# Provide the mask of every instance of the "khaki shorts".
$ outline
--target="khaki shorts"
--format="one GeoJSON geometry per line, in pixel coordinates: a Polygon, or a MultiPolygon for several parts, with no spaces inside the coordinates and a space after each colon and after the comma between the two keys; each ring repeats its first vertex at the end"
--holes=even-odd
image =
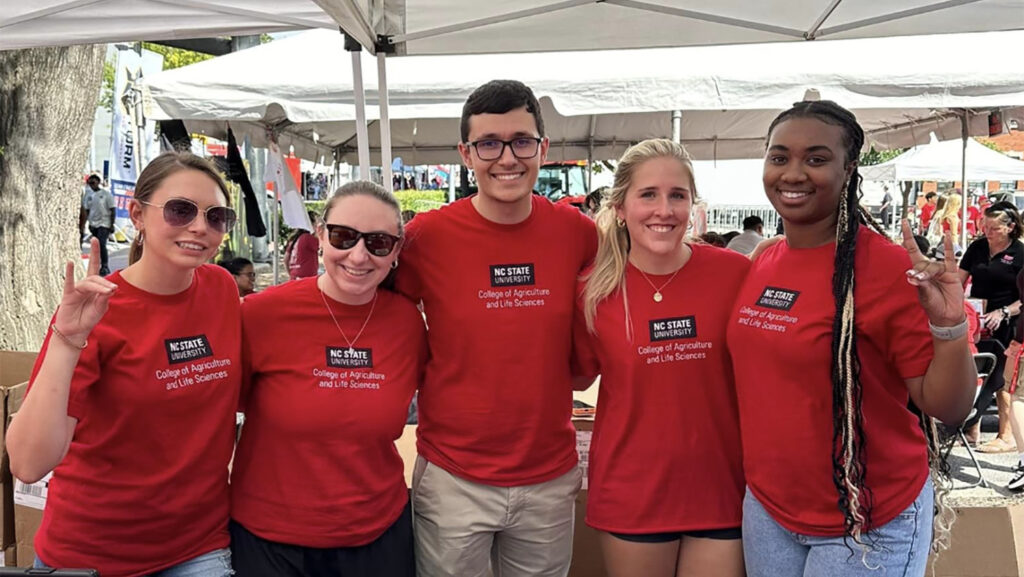
{"type": "Polygon", "coordinates": [[[553,480],[538,484],[515,487],[500,487],[478,484],[458,477],[418,456],[413,474],[412,493],[417,570],[419,577],[484,577],[492,574],[496,577],[563,577],[567,575],[572,557],[575,498],[581,486],[582,474],[578,467],[553,480]]]}

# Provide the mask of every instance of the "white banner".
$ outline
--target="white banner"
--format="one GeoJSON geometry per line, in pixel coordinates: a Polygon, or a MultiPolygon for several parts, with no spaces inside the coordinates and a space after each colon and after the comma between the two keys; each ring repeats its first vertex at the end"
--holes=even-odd
{"type": "Polygon", "coordinates": [[[141,169],[154,155],[159,153],[159,143],[154,136],[155,122],[146,120],[140,81],[144,74],[155,74],[162,69],[163,55],[144,50],[142,54],[130,49],[120,49],[118,55],[115,72],[112,118],[112,147],[109,179],[117,208],[117,223],[119,227],[130,228],[130,222],[127,207],[132,197],[136,180],[141,169]]]}
{"type": "Polygon", "coordinates": [[[269,146],[264,177],[264,182],[273,183],[278,198],[281,204],[283,219],[286,225],[294,229],[302,229],[314,232],[303,201],[288,167],[277,144],[271,142],[269,146]]]}
{"type": "Polygon", "coordinates": [[[137,149],[140,137],[136,121],[136,113],[141,104],[141,95],[136,84],[141,75],[142,58],[135,50],[119,50],[115,74],[112,123],[113,134],[112,141],[110,180],[135,183],[139,170],[139,155],[137,149]]]}

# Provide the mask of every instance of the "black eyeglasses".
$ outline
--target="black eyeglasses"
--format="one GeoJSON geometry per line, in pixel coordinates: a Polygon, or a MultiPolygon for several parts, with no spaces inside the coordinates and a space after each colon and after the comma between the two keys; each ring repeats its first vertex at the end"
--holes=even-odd
{"type": "MultiPolygon", "coordinates": [[[[141,200],[137,201],[142,204],[162,209],[165,222],[174,227],[182,227],[190,225],[197,217],[200,211],[199,206],[193,201],[182,198],[173,198],[162,204],[156,204],[141,200]]],[[[237,219],[234,209],[223,206],[213,206],[206,209],[204,214],[207,225],[218,232],[227,233],[234,225],[237,219]]]]}
{"type": "Polygon", "coordinates": [[[482,160],[496,160],[500,158],[504,152],[506,145],[510,148],[514,156],[519,159],[527,159],[535,157],[538,153],[542,139],[534,137],[521,137],[506,141],[495,139],[483,139],[468,143],[468,145],[476,149],[477,156],[482,160]]]}
{"type": "Polygon", "coordinates": [[[362,237],[366,250],[371,254],[378,257],[388,256],[401,241],[400,237],[381,232],[364,233],[348,226],[333,224],[325,224],[329,244],[333,247],[340,250],[348,250],[353,248],[362,237]]]}

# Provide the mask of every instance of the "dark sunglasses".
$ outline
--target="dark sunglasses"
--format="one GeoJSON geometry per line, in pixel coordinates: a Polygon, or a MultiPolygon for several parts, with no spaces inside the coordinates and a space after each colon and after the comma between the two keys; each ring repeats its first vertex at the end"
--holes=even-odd
{"type": "MultiPolygon", "coordinates": [[[[137,201],[142,204],[162,209],[165,222],[174,227],[182,227],[190,225],[197,217],[200,211],[199,206],[191,200],[180,198],[173,198],[161,205],[141,200],[137,201]]],[[[207,225],[211,228],[221,233],[227,233],[234,225],[237,219],[233,208],[222,206],[213,206],[206,209],[204,214],[207,225]]]]}
{"type": "Polygon", "coordinates": [[[327,231],[327,240],[332,247],[341,250],[348,250],[353,248],[362,237],[366,251],[377,257],[383,257],[389,255],[401,241],[400,237],[381,232],[364,233],[348,226],[333,224],[325,224],[327,231]]]}

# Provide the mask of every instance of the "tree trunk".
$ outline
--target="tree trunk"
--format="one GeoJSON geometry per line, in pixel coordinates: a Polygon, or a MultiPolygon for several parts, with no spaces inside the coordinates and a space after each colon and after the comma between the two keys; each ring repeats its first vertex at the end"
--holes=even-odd
{"type": "Polygon", "coordinates": [[[80,261],[78,222],[83,182],[106,49],[105,45],[96,45],[0,51],[0,349],[38,350],[62,291],[64,264],[67,260],[80,261]]]}

